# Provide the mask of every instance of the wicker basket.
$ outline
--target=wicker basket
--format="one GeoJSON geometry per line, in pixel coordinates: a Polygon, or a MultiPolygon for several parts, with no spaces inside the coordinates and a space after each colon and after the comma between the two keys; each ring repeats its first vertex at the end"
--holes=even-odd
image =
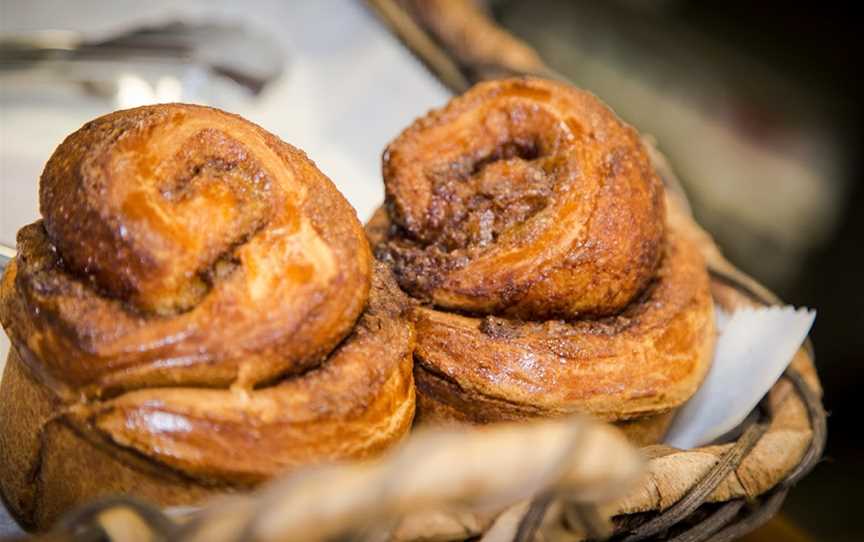
{"type": "MultiPolygon", "coordinates": [[[[273,484],[250,496],[235,496],[180,519],[131,498],[119,497],[97,502],[70,513],[46,540],[141,540],[144,535],[153,540],[415,540],[561,540],[612,539],[629,541],[659,539],[694,542],[732,540],[760,526],[777,512],[789,490],[819,461],[826,441],[826,423],[812,345],[808,338],[784,374],[728,442],[685,451],[665,446],[648,446],[637,454],[610,427],[582,418],[510,426],[470,433],[433,432],[413,435],[404,447],[377,463],[317,469],[273,484]]],[[[478,79],[516,73],[559,77],[546,68],[532,50],[505,33],[468,2],[396,2],[392,0],[370,0],[370,5],[450,89],[459,92],[478,79]],[[455,24],[473,26],[469,32],[443,28],[455,24]]],[[[708,262],[715,302],[726,309],[779,304],[777,297],[725,260],[708,234],[693,221],[681,187],[665,160],[649,142],[653,160],[669,192],[670,217],[699,244],[708,262]]]]}
{"type": "MultiPolygon", "coordinates": [[[[108,498],[67,514],[47,540],[181,540],[188,541],[303,540],[434,541],[480,539],[484,541],[572,541],[593,539],[703,541],[731,541],[763,524],[777,512],[790,488],[820,460],[826,437],[826,416],[821,404],[819,382],[813,364],[813,349],[808,339],[780,379],[728,442],[685,451],[661,445],[644,447],[637,454],[612,427],[583,418],[494,427],[471,432],[431,431],[414,433],[405,445],[378,462],[313,469],[273,483],[252,495],[232,496],[187,515],[168,514],[128,497],[108,498]]],[[[779,303],[771,293],[725,261],[709,236],[692,221],[676,181],[660,154],[652,155],[670,194],[670,218],[698,242],[709,264],[715,302],[726,309],[779,303]]]]}
{"type": "MultiPolygon", "coordinates": [[[[809,337],[778,382],[737,432],[740,436],[733,442],[686,451],[655,445],[642,450],[648,458],[649,481],[615,510],[615,533],[628,542],[659,537],[685,541],[734,539],[760,526],[778,511],[790,487],[802,478],[820,459],[827,435],[826,416],[821,403],[821,389],[814,365],[814,349],[809,337]]],[[[435,1],[395,0],[368,0],[371,7],[413,53],[450,89],[458,93],[478,80],[515,75],[532,75],[562,80],[566,79],[549,68],[534,50],[498,26],[470,0],[435,1]]],[[[686,197],[670,166],[649,140],[655,165],[674,201],[672,207],[686,211],[679,214],[700,244],[708,262],[716,302],[724,308],[781,304],[775,295],[727,262],[711,239],[691,218],[686,197]]],[[[547,499],[537,498],[520,526],[518,540],[530,540],[547,499]]]]}

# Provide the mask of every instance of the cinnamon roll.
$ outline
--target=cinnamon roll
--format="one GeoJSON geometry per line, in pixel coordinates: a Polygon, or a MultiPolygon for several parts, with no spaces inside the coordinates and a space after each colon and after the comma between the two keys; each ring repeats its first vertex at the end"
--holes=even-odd
{"type": "Polygon", "coordinates": [[[13,514],[27,527],[45,527],[68,507],[105,493],[130,493],[167,505],[191,504],[214,493],[243,489],[301,465],[374,455],[407,434],[414,414],[414,388],[411,369],[415,330],[405,315],[407,302],[385,267],[373,262],[365,235],[353,209],[331,183],[302,152],[240,117],[205,107],[174,104],[120,111],[94,120],[67,138],[48,161],[40,182],[41,220],[19,231],[18,253],[0,283],[0,321],[13,342],[0,393],[0,489],[13,514]]]}
{"type": "Polygon", "coordinates": [[[391,266],[402,289],[422,304],[414,311],[418,335],[415,359],[419,420],[481,423],[583,412],[623,425],[638,442],[659,439],[671,412],[694,393],[710,365],[715,335],[707,266],[693,243],[667,224],[664,191],[637,132],[621,121],[594,96],[560,83],[529,78],[482,83],[411,125],[388,146],[382,160],[387,200],[366,228],[379,259],[391,266]]]}

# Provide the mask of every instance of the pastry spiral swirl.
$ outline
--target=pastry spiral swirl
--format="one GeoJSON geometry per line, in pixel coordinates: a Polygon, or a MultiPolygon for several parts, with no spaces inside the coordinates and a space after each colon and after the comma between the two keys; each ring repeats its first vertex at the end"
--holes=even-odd
{"type": "MultiPolygon", "coordinates": [[[[235,487],[257,482],[301,464],[373,454],[407,433],[415,410],[410,358],[414,339],[412,324],[405,317],[406,303],[385,267],[373,264],[366,237],[353,209],[330,182],[302,152],[237,116],[205,107],[171,104],[117,112],[88,123],[59,146],[45,167],[40,186],[41,220],[19,231],[19,254],[6,273],[0,291],[0,318],[14,345],[4,391],[0,441],[4,456],[20,454],[24,430],[17,424],[13,396],[40,395],[52,403],[50,420],[28,420],[27,424],[41,428],[60,421],[118,457],[129,451],[184,477],[187,485],[235,487]]],[[[15,481],[5,481],[4,493],[11,502],[15,481]]],[[[59,498],[68,504],[89,495],[71,494],[59,498]]],[[[103,480],[86,491],[113,489],[103,480]]],[[[113,488],[141,494],[141,487],[113,488]]],[[[167,500],[184,502],[174,491],[167,500]]]]}
{"type": "Polygon", "coordinates": [[[367,227],[378,257],[393,268],[401,288],[424,303],[416,312],[418,343],[415,354],[420,416],[480,422],[587,411],[608,420],[624,420],[667,412],[693,394],[709,366],[714,340],[713,315],[707,271],[698,251],[685,237],[667,228],[664,191],[637,133],[591,95],[559,83],[529,79],[481,83],[409,127],[389,145],[382,160],[387,202],[367,227]]]}

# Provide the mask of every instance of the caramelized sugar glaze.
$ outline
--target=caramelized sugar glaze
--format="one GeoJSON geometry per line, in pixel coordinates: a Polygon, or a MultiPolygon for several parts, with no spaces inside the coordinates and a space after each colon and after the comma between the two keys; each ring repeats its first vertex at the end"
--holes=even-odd
{"type": "Polygon", "coordinates": [[[706,268],[695,246],[667,226],[664,191],[635,130],[626,125],[593,96],[562,84],[530,79],[485,82],[415,122],[389,145],[382,160],[387,202],[367,226],[377,257],[391,266],[402,289],[423,303],[415,312],[418,337],[415,364],[421,418],[483,422],[586,411],[608,420],[624,420],[665,413],[692,395],[709,366],[714,339],[713,314],[706,268]]]}
{"type": "MultiPolygon", "coordinates": [[[[63,141],[46,166],[40,183],[41,220],[19,231],[18,255],[5,274],[0,292],[0,318],[14,345],[9,365],[20,363],[31,383],[49,390],[57,417],[116,446],[131,449],[198,482],[232,484],[253,483],[300,464],[373,454],[402,436],[409,429],[415,405],[410,360],[415,332],[403,314],[407,303],[386,268],[373,263],[365,236],[353,210],[332,184],[302,152],[237,116],[198,106],[160,105],[113,113],[89,123],[63,141]]],[[[8,418],[3,437],[4,454],[19,446],[8,418]]]]}

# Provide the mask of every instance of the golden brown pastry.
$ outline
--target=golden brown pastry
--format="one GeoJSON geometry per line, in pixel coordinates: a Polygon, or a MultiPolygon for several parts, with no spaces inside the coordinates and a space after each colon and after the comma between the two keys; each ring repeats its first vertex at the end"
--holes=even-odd
{"type": "Polygon", "coordinates": [[[660,438],[672,410],[694,394],[709,366],[715,338],[712,303],[706,266],[695,245],[666,224],[664,191],[636,131],[623,123],[593,95],[559,83],[529,78],[481,83],[445,106],[416,121],[389,145],[382,160],[387,202],[366,227],[379,258],[393,268],[401,288],[423,303],[416,312],[415,378],[418,388],[418,416],[424,420],[454,420],[479,423],[586,412],[610,421],[619,421],[640,443],[660,438]]]}
{"type": "Polygon", "coordinates": [[[362,227],[346,200],[303,153],[253,124],[219,110],[187,105],[160,105],[112,113],[87,124],[63,142],[46,165],[39,188],[42,219],[18,232],[18,255],[6,271],[0,289],[0,321],[13,342],[0,393],[0,489],[13,514],[27,527],[45,527],[68,507],[106,493],[131,493],[166,505],[191,504],[212,493],[241,489],[303,464],[374,455],[407,433],[415,411],[412,372],[413,327],[404,315],[407,303],[385,267],[373,263],[362,227]]]}

